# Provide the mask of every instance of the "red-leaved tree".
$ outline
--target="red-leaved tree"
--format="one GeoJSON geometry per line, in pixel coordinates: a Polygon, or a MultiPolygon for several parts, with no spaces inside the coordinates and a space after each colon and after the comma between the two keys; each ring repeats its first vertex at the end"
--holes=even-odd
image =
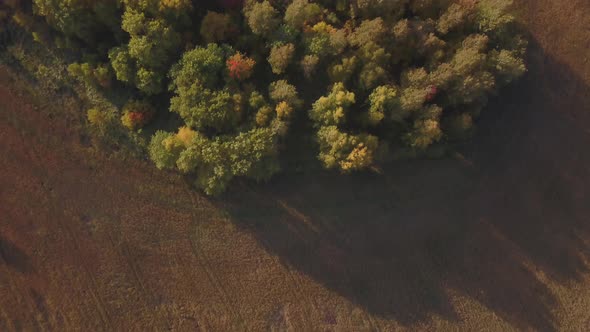
{"type": "Polygon", "coordinates": [[[229,76],[234,79],[239,80],[245,80],[251,76],[256,62],[252,59],[244,56],[238,52],[227,60],[226,64],[229,72],[229,76]]]}

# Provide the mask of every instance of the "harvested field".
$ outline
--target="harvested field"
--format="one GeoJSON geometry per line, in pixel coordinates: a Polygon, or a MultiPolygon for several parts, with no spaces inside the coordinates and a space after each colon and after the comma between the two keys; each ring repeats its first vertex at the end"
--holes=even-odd
{"type": "Polygon", "coordinates": [[[476,137],[456,159],[398,163],[378,175],[365,174],[346,177],[325,173],[278,177],[262,187],[239,184],[221,199],[210,199],[192,190],[179,175],[158,172],[149,162],[114,157],[97,151],[80,132],[77,116],[62,116],[60,109],[76,105],[37,101],[18,89],[5,67],[0,70],[0,330],[83,330],[322,331],[465,330],[548,330],[581,331],[590,329],[590,7],[587,0],[517,0],[518,10],[532,40],[528,59],[529,73],[492,102],[484,114],[476,137]]]}

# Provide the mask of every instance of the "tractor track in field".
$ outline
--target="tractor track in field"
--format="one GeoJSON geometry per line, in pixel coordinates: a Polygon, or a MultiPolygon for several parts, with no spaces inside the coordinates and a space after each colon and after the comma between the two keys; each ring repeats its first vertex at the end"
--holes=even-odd
{"type": "MultiPolygon", "coordinates": [[[[232,302],[229,299],[229,294],[215,275],[209,266],[209,262],[205,254],[191,234],[188,236],[191,247],[191,251],[198,263],[204,271],[209,281],[221,296],[223,302],[228,312],[238,319],[238,323],[242,326],[243,330],[246,330],[246,326],[245,321],[238,309],[236,309],[232,302]]],[[[196,206],[193,194],[187,188],[186,191],[190,198],[193,207],[196,206]]],[[[195,223],[198,219],[192,208],[190,211],[192,218],[192,222],[195,223]]],[[[195,228],[191,231],[194,232],[195,228]]]]}
{"type": "MultiPolygon", "coordinates": [[[[312,301],[311,301],[309,296],[305,296],[305,291],[300,279],[301,277],[295,273],[292,266],[283,264],[279,259],[272,259],[276,264],[284,267],[285,273],[290,280],[293,286],[290,288],[294,298],[299,298],[300,303],[308,302],[304,310],[307,317],[312,317],[310,310],[312,310],[321,315],[316,304],[312,301]]],[[[262,193],[253,189],[246,185],[242,185],[242,189],[247,192],[261,198],[262,201],[271,201],[276,199],[266,194],[262,193]]],[[[372,331],[380,331],[380,328],[376,324],[372,317],[363,311],[363,315],[370,324],[372,331]]],[[[269,248],[272,246],[267,239],[261,237],[257,239],[265,246],[269,248]]],[[[309,320],[303,318],[303,321],[306,326],[306,330],[310,331],[313,329],[309,325],[309,320]]],[[[276,202],[285,209],[285,204],[280,201],[276,202]]]]}
{"type": "MultiPolygon", "coordinates": [[[[398,176],[386,176],[384,186],[400,188],[393,192],[359,186],[360,193],[344,194],[343,187],[311,174],[312,185],[280,177],[271,189],[258,188],[230,218],[237,231],[216,219],[223,209],[189,189],[179,176],[156,172],[154,166],[102,152],[79,126],[81,104],[42,99],[18,81],[11,81],[0,64],[0,149],[7,157],[0,156],[0,217],[8,215],[7,227],[0,219],[0,230],[27,255],[36,274],[13,273],[12,257],[0,258],[0,331],[29,329],[114,330],[120,325],[131,330],[184,328],[200,317],[203,329],[247,330],[265,326],[292,327],[297,330],[394,331],[403,328],[414,330],[583,330],[589,323],[590,275],[577,265],[577,249],[588,255],[588,248],[575,245],[576,240],[587,243],[588,233],[573,227],[575,221],[586,226],[588,189],[588,137],[587,94],[590,78],[587,47],[588,0],[516,0],[532,33],[531,65],[525,79],[489,110],[500,114],[483,119],[476,153],[466,151],[469,176],[455,175],[463,170],[453,166],[434,174],[419,168],[407,173],[416,174],[397,182],[398,176]],[[357,221],[358,216],[374,217],[378,224],[398,208],[416,225],[399,228],[368,224],[358,228],[339,223],[343,220],[357,221]],[[78,219],[81,214],[92,218],[125,216],[118,232],[114,222],[100,225],[99,236],[89,235],[78,219]],[[388,260],[372,262],[371,240],[389,237],[402,244],[375,246],[388,260]],[[42,320],[44,313],[31,290],[46,300],[48,320],[42,320]],[[456,236],[453,227],[471,219],[484,221],[466,224],[456,236]],[[366,283],[375,288],[358,296],[357,289],[366,283]],[[570,227],[581,240],[571,239],[562,231],[570,227]],[[339,317],[337,325],[325,324],[328,315],[339,317]],[[487,252],[501,244],[499,257],[487,252]],[[28,199],[44,198],[37,204],[27,204],[28,199]],[[150,213],[135,214],[149,204],[150,213]],[[243,244],[248,253],[237,256],[243,244]],[[110,273],[118,277],[110,287],[110,273]],[[531,266],[530,271],[522,268],[524,260],[531,266]],[[421,214],[409,217],[419,206],[421,214]],[[457,190],[442,188],[458,184],[457,190]],[[189,193],[190,199],[175,199],[189,193]],[[271,283],[272,293],[264,290],[271,283]]],[[[235,187],[239,195],[249,194],[235,187]]]]}
{"type": "MultiPolygon", "coordinates": [[[[107,326],[109,331],[114,331],[114,325],[106,305],[98,293],[97,294],[98,285],[94,276],[88,268],[84,263],[85,262],[80,262],[80,266],[81,266],[88,277],[92,287],[88,287],[91,294],[98,309],[99,315],[104,324],[107,326]]],[[[77,252],[81,250],[78,239],[75,235],[73,231],[66,225],[64,221],[58,221],[59,226],[66,231],[72,240],[74,247],[77,252]]]]}
{"type": "MultiPolygon", "coordinates": [[[[289,287],[290,291],[293,295],[294,298],[298,298],[301,304],[302,303],[308,302],[304,309],[304,314],[309,318],[313,317],[310,310],[318,311],[314,303],[310,301],[308,296],[305,296],[301,282],[298,278],[294,273],[291,266],[286,266],[282,263],[278,257],[274,257],[273,260],[274,264],[279,266],[283,266],[286,271],[284,273],[291,281],[292,287],[289,287]]],[[[246,185],[242,185],[243,190],[259,197],[263,195],[246,185]]],[[[258,239],[264,247],[271,248],[269,241],[262,237],[258,239]]],[[[303,322],[306,328],[305,330],[311,330],[309,324],[309,320],[304,317],[303,322]]],[[[264,197],[263,200],[268,200],[270,197],[264,197]]]]}
{"type": "MultiPolygon", "coordinates": [[[[132,258],[130,250],[126,240],[124,239],[118,244],[116,243],[114,238],[111,232],[107,230],[107,235],[112,246],[124,260],[126,266],[131,270],[132,276],[135,282],[139,287],[141,295],[148,305],[157,305],[157,299],[154,295],[154,293],[147,288],[139,270],[134,262],[132,258]]],[[[167,330],[166,320],[162,319],[157,321],[161,322],[161,330],[167,330]]],[[[166,308],[166,312],[170,309],[166,308]]]]}

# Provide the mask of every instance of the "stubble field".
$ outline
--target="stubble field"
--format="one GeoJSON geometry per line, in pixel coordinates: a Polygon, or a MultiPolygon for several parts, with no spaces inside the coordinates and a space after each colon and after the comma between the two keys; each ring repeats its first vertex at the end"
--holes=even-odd
{"type": "Polygon", "coordinates": [[[582,331],[590,328],[590,4],[585,0],[517,0],[517,10],[531,37],[527,76],[495,98],[484,114],[477,135],[456,158],[397,163],[380,174],[364,174],[346,177],[323,173],[278,177],[266,185],[236,184],[223,198],[209,199],[195,191],[177,174],[158,172],[149,162],[100,153],[80,130],[78,105],[61,100],[39,100],[26,93],[5,67],[0,69],[0,331],[9,330],[125,330],[282,331],[509,330],[549,330],[582,331]]]}

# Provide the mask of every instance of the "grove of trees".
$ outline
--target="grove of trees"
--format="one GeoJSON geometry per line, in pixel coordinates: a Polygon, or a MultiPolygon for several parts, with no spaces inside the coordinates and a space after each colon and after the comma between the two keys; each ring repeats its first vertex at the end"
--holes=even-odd
{"type": "MultiPolygon", "coordinates": [[[[440,146],[447,146],[468,137],[489,97],[525,72],[524,55],[527,43],[519,34],[510,9],[512,0],[194,0],[34,0],[31,7],[14,0],[0,8],[0,20],[12,20],[35,36],[39,42],[68,54],[70,76],[107,94],[124,90],[134,97],[120,105],[120,123],[127,130],[150,135],[146,150],[157,168],[175,170],[193,176],[198,187],[212,195],[221,193],[236,176],[264,181],[281,169],[281,156],[292,153],[289,142],[312,137],[314,144],[308,147],[323,167],[346,173],[373,168],[399,154],[420,155],[440,146]]],[[[101,119],[100,110],[92,108],[88,119],[94,124],[101,119]]]]}

